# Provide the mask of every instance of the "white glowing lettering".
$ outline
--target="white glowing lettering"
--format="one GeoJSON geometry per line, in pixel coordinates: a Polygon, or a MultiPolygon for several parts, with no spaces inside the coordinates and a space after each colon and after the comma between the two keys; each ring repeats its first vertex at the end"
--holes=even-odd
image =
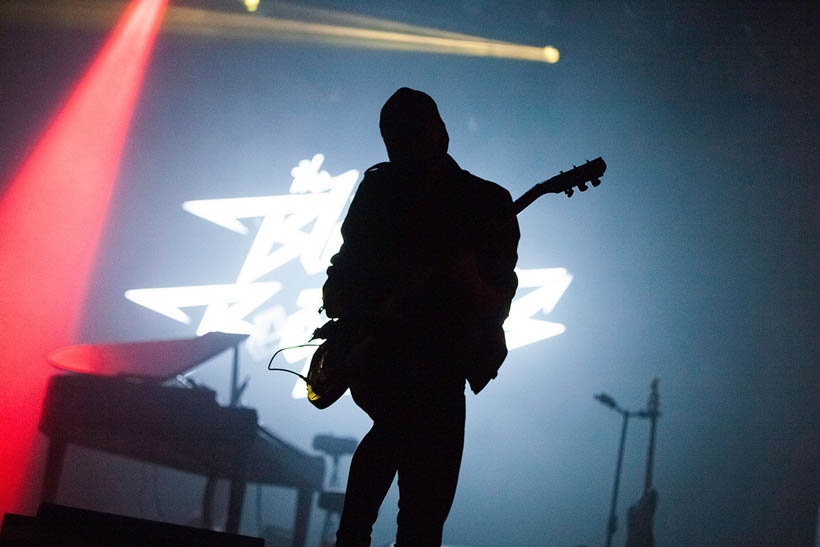
{"type": "MultiPolygon", "coordinates": [[[[242,236],[251,237],[250,230],[243,220],[256,218],[261,220],[234,283],[211,285],[134,289],[125,292],[127,299],[176,321],[188,324],[193,320],[182,308],[206,307],[195,332],[199,335],[212,331],[232,332],[250,334],[245,346],[254,359],[263,360],[278,348],[303,344],[323,321],[317,310],[321,305],[321,283],[330,258],[341,246],[341,217],[360,174],[352,169],[334,177],[321,168],[325,156],[317,153],[312,159],[300,161],[291,171],[290,194],[267,196],[185,201],[182,205],[184,210],[242,236]],[[295,310],[289,312],[282,303],[268,304],[269,300],[283,288],[281,282],[260,280],[297,258],[305,274],[305,284],[298,293],[295,310]]],[[[504,326],[509,350],[561,334],[565,329],[564,325],[535,318],[550,313],[571,282],[573,277],[563,268],[518,269],[519,291],[504,326]]],[[[283,352],[284,359],[291,365],[302,362],[302,373],[306,372],[315,348],[308,347],[283,352]]],[[[304,385],[297,381],[292,393],[294,398],[305,397],[304,385]]]]}
{"type": "Polygon", "coordinates": [[[260,306],[281,289],[282,285],[276,281],[265,283],[191,286],[127,290],[124,297],[134,302],[182,323],[190,324],[191,318],[181,310],[187,307],[207,306],[197,329],[197,335],[202,335],[212,331],[216,331],[245,334],[253,334],[253,325],[243,319],[260,306]]]}
{"type": "Polygon", "coordinates": [[[509,316],[504,324],[507,345],[510,350],[561,334],[566,330],[563,324],[533,318],[538,313],[547,314],[551,312],[572,281],[572,276],[563,268],[545,268],[543,269],[516,269],[519,281],[518,296],[512,303],[509,316]]]}

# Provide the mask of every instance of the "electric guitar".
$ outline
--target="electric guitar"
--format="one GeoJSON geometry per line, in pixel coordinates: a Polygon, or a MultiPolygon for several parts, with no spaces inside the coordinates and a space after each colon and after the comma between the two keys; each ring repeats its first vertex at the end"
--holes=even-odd
{"type": "Polygon", "coordinates": [[[659,410],[658,378],[651,381],[651,391],[646,411],[639,412],[639,416],[649,418],[651,425],[647,458],[644,489],[642,497],[628,511],[627,519],[628,529],[626,547],[654,547],[653,526],[654,515],[657,503],[657,492],[652,486],[653,476],[654,454],[656,427],[657,420],[660,415],[659,410]]]}
{"type": "MultiPolygon", "coordinates": [[[[366,340],[362,340],[361,331],[356,327],[348,324],[342,319],[333,319],[314,331],[311,340],[319,339],[325,340],[318,348],[312,358],[306,379],[308,398],[309,402],[319,409],[327,408],[342,396],[348,388],[350,372],[366,349],[366,340]]],[[[502,212],[501,217],[517,215],[542,195],[549,193],[564,194],[568,197],[572,196],[576,188],[583,193],[588,189],[587,182],[596,188],[606,168],[604,160],[599,157],[537,184],[512,203],[511,209],[502,212]]]]}

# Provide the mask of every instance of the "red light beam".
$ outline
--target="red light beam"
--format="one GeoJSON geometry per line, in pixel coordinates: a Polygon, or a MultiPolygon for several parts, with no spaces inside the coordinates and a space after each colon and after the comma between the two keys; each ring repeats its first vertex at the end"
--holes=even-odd
{"type": "Polygon", "coordinates": [[[3,349],[0,371],[2,382],[0,406],[0,512],[29,510],[40,490],[40,463],[36,455],[37,424],[46,382],[51,372],[44,355],[57,347],[72,342],[77,329],[125,138],[149,55],[168,0],[135,0],[128,6],[104,46],[34,148],[0,200],[0,345],[3,349]]]}

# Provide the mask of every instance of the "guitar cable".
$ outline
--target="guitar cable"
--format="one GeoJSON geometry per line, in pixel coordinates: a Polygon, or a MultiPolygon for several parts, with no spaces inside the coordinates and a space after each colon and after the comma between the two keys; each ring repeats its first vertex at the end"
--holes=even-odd
{"type": "Polygon", "coordinates": [[[306,376],[289,369],[283,368],[277,368],[271,366],[276,356],[281,352],[287,350],[300,348],[305,347],[317,347],[322,344],[305,343],[307,344],[303,344],[281,348],[275,352],[269,361],[268,366],[268,371],[280,371],[289,373],[297,376],[304,381],[308,385],[310,384],[306,376]]]}

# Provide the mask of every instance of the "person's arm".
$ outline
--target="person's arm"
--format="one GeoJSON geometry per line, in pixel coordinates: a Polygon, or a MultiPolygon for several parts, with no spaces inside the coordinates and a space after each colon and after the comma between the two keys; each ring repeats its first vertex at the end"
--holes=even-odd
{"type": "MultiPolygon", "coordinates": [[[[507,354],[503,323],[509,313],[511,304],[518,286],[518,281],[514,270],[517,260],[517,247],[520,235],[517,219],[513,216],[491,222],[481,244],[477,247],[478,253],[475,259],[466,263],[468,283],[476,295],[477,313],[482,316],[484,328],[479,331],[473,361],[467,376],[472,391],[477,394],[495,377],[507,354]]],[[[503,211],[511,206],[512,199],[508,191],[496,185],[496,191],[491,201],[494,207],[500,207],[503,211]]]]}
{"type": "MultiPolygon", "coordinates": [[[[478,255],[475,262],[482,285],[477,286],[478,294],[484,294],[483,311],[500,326],[509,314],[511,302],[518,287],[518,280],[514,270],[517,262],[517,250],[520,234],[517,219],[515,215],[496,219],[488,223],[483,240],[477,247],[478,255]]],[[[512,199],[508,190],[494,184],[495,191],[491,203],[495,210],[509,210],[512,205],[512,199]]]]}
{"type": "Polygon", "coordinates": [[[328,278],[323,287],[323,306],[328,317],[333,318],[353,318],[362,316],[366,311],[372,296],[374,258],[378,251],[374,236],[378,231],[378,227],[374,225],[377,202],[373,187],[375,183],[368,170],[352,201],[341,229],[343,241],[340,251],[331,258],[331,264],[327,271],[328,278]]]}
{"type": "Polygon", "coordinates": [[[470,253],[465,255],[458,261],[453,269],[453,273],[467,289],[470,301],[476,303],[475,311],[478,317],[485,321],[491,321],[502,316],[507,317],[503,312],[509,310],[510,300],[503,284],[497,285],[485,278],[480,272],[476,255],[470,253]]]}

